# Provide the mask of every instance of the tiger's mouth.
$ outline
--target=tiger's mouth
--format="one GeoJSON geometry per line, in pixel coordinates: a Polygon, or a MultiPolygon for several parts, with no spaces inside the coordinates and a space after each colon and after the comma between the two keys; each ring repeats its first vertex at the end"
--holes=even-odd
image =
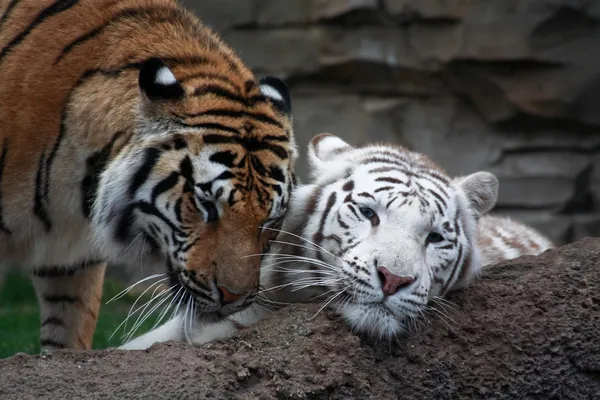
{"type": "Polygon", "coordinates": [[[189,273],[187,270],[182,270],[176,275],[175,284],[183,294],[186,303],[190,303],[190,307],[194,307],[194,313],[197,319],[205,320],[215,322],[219,321],[250,306],[256,294],[244,296],[234,301],[228,302],[225,301],[223,292],[218,288],[215,281],[211,281],[208,286],[201,283],[194,279],[194,274],[189,273]]]}

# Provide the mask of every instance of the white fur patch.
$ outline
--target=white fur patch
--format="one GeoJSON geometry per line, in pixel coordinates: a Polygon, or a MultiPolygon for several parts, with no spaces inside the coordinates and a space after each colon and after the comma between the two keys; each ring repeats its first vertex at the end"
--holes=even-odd
{"type": "Polygon", "coordinates": [[[171,85],[177,82],[176,78],[169,68],[165,66],[165,67],[160,68],[157,72],[155,80],[156,85],[157,84],[166,86],[171,85]]]}
{"type": "Polygon", "coordinates": [[[331,161],[338,154],[346,150],[353,149],[350,145],[338,137],[332,135],[326,136],[319,139],[315,142],[316,136],[312,142],[315,154],[321,161],[331,161]]]}
{"type": "Polygon", "coordinates": [[[264,84],[259,86],[262,93],[263,94],[267,97],[276,101],[283,102],[284,102],[284,100],[281,94],[281,93],[271,86],[264,84]]]}

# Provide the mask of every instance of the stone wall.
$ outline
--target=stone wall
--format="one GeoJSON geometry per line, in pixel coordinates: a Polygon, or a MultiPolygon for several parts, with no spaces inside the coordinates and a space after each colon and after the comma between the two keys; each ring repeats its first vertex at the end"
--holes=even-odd
{"type": "MultiPolygon", "coordinates": [[[[304,156],[307,141],[315,134],[326,131],[339,134],[354,144],[375,140],[394,141],[431,156],[453,174],[462,174],[484,169],[497,173],[501,183],[498,210],[518,217],[538,227],[560,244],[585,236],[600,234],[600,2],[592,0],[196,0],[184,0],[183,4],[191,9],[235,48],[258,75],[272,74],[285,79],[292,89],[296,134],[304,156]]],[[[299,160],[300,178],[306,177],[305,161],[299,160]]]]}

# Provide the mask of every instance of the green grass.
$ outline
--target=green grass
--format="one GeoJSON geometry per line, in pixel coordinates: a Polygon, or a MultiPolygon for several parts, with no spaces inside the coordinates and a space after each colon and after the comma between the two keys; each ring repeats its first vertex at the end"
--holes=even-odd
{"type": "MultiPolygon", "coordinates": [[[[27,277],[15,272],[9,272],[5,278],[3,286],[0,290],[0,358],[4,358],[19,352],[35,354],[40,352],[39,337],[40,323],[39,310],[36,297],[30,281],[27,277]]],[[[97,349],[121,345],[123,327],[110,339],[108,339],[127,315],[131,306],[136,301],[137,295],[127,295],[117,301],[104,304],[124,288],[121,284],[107,279],[104,284],[103,301],[94,337],[93,347],[97,349]]],[[[148,331],[157,319],[151,317],[136,331],[136,336],[148,331]]],[[[141,300],[137,303],[136,308],[144,302],[141,300]]],[[[128,327],[135,321],[135,317],[128,327]]]]}

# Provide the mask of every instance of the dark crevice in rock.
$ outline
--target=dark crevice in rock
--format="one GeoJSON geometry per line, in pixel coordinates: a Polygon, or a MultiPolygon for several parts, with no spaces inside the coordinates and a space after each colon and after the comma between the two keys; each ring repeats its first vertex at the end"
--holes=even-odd
{"type": "Polygon", "coordinates": [[[564,5],[557,8],[551,16],[540,23],[533,29],[530,39],[530,43],[533,49],[542,49],[566,43],[584,37],[589,37],[598,31],[600,24],[599,20],[592,17],[583,10],[577,9],[569,5],[564,5]]]}
{"type": "Polygon", "coordinates": [[[525,114],[521,112],[507,120],[499,122],[496,125],[499,129],[508,132],[528,132],[551,131],[561,131],[583,134],[598,134],[600,127],[586,124],[580,122],[572,119],[565,118],[561,119],[555,118],[544,118],[525,114]]]}
{"type": "Polygon", "coordinates": [[[594,166],[590,165],[581,172],[575,179],[575,188],[573,196],[559,213],[562,214],[581,214],[597,212],[598,202],[591,190],[594,166]]]}

